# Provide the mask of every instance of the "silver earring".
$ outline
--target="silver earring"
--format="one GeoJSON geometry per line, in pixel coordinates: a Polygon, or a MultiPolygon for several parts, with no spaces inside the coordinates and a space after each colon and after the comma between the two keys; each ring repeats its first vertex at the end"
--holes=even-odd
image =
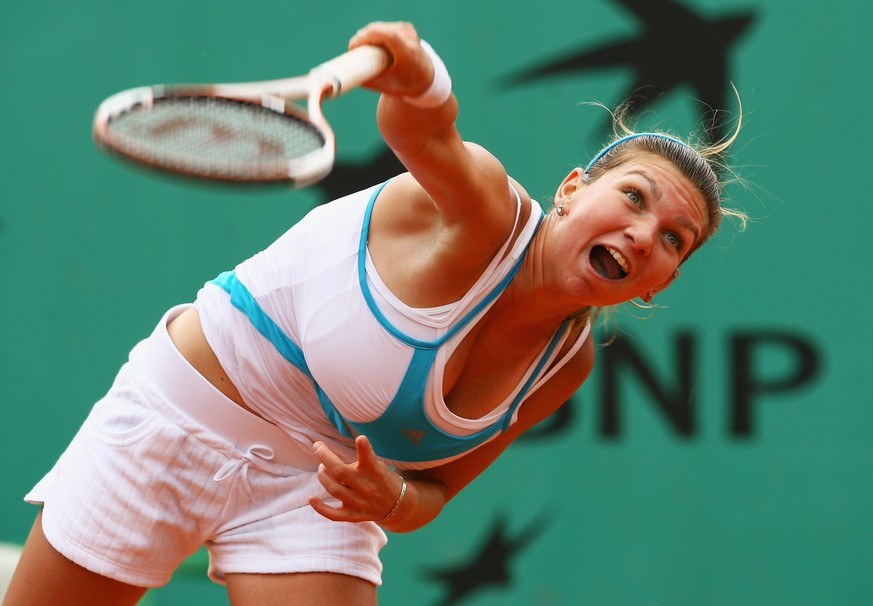
{"type": "Polygon", "coordinates": [[[558,216],[563,216],[564,214],[564,203],[562,202],[557,208],[556,212],[558,216]]]}

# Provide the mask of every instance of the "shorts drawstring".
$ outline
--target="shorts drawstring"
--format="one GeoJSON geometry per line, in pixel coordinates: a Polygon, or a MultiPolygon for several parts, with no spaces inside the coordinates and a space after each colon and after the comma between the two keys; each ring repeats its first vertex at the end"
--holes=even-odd
{"type": "Polygon", "coordinates": [[[276,473],[275,466],[271,465],[270,461],[274,458],[275,454],[272,448],[268,446],[260,444],[254,444],[247,449],[239,458],[234,458],[227,460],[213,477],[213,481],[220,482],[230,477],[238,471],[240,471],[242,484],[244,489],[253,501],[255,500],[247,475],[249,467],[252,466],[268,473],[276,473]]]}

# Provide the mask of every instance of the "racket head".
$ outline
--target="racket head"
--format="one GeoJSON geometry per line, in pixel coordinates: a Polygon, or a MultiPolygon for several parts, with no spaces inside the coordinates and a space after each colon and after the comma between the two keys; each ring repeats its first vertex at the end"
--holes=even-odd
{"type": "Polygon", "coordinates": [[[291,101],[269,94],[234,95],[216,94],[216,87],[154,86],[136,88],[113,95],[98,106],[93,125],[93,135],[99,146],[105,150],[141,165],[190,177],[227,182],[244,183],[289,182],[298,187],[310,184],[324,177],[332,168],[335,151],[334,135],[321,113],[319,103],[310,103],[307,112],[291,101]]]}

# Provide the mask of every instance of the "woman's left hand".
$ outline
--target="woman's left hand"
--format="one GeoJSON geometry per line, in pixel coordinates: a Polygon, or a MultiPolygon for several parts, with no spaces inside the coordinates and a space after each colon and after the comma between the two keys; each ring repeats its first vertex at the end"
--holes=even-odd
{"type": "Polygon", "coordinates": [[[316,442],[313,446],[313,451],[321,463],[317,471],[319,481],[330,494],[342,503],[339,507],[330,506],[318,497],[310,497],[309,503],[319,514],[333,521],[349,522],[380,521],[392,510],[401,491],[403,479],[387,465],[378,459],[368,439],[364,436],[358,436],[355,441],[358,461],[353,463],[345,463],[322,442],[316,442]]]}

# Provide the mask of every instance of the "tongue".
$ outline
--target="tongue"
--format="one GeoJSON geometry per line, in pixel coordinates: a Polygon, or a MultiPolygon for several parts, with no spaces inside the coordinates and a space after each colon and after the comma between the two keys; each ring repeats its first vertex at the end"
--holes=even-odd
{"type": "Polygon", "coordinates": [[[608,250],[602,246],[595,246],[591,252],[591,261],[594,268],[598,274],[607,279],[617,280],[623,278],[625,274],[622,268],[608,250]]]}

